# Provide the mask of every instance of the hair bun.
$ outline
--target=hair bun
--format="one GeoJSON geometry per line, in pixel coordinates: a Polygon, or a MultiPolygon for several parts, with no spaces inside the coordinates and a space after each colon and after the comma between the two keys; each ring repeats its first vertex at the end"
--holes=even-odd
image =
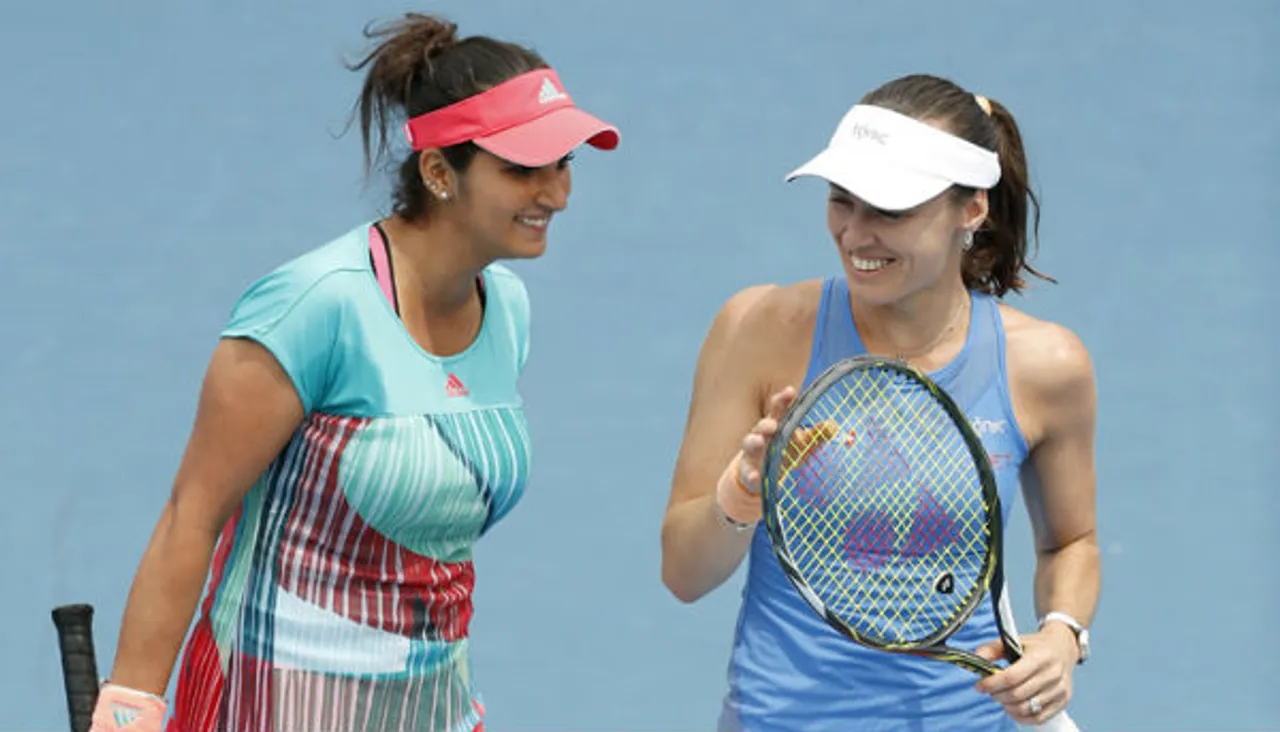
{"type": "Polygon", "coordinates": [[[432,58],[458,42],[456,24],[441,18],[415,13],[406,13],[399,30],[405,44],[416,46],[425,57],[432,58]]]}

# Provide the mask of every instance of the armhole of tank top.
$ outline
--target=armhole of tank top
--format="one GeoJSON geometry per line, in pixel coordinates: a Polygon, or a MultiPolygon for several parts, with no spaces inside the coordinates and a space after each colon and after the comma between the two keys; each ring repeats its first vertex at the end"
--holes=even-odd
{"type": "Polygon", "coordinates": [[[991,302],[991,313],[993,332],[996,341],[998,368],[999,376],[996,380],[1000,394],[1002,408],[1017,437],[1018,444],[1024,460],[1029,454],[1030,450],[1028,442],[1018,419],[1013,405],[1007,359],[1007,345],[1004,328],[1003,316],[1000,309],[1000,301],[992,297],[991,302]]]}

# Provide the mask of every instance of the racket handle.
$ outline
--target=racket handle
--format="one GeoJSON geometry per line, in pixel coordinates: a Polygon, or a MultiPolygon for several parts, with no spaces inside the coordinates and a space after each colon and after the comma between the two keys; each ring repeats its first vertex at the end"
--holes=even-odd
{"type": "Polygon", "coordinates": [[[1080,732],[1079,728],[1070,717],[1065,709],[1035,728],[1041,732],[1080,732]]]}
{"type": "Polygon", "coordinates": [[[57,606],[51,613],[57,631],[68,711],[72,732],[86,732],[90,729],[99,689],[99,681],[93,637],[93,606],[85,604],[57,606]]]}

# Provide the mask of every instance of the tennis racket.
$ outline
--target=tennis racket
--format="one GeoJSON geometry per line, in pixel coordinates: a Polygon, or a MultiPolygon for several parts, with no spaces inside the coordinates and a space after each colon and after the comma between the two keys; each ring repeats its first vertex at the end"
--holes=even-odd
{"type": "MultiPolygon", "coordinates": [[[[945,644],[987,597],[991,597],[1009,661],[1018,660],[1022,650],[1006,596],[1003,564],[1001,507],[994,472],[979,437],[949,395],[924,374],[904,362],[886,358],[860,356],[835,363],[802,392],[782,420],[765,453],[761,483],[765,523],[775,557],[802,597],[828,624],[853,641],[869,648],[935,658],[987,676],[1001,668],[976,654],[945,644]]],[[[1038,728],[1054,732],[1078,731],[1064,710],[1038,728]]]]}
{"type": "Polygon", "coordinates": [[[99,689],[99,680],[93,634],[93,606],[86,604],[73,604],[56,607],[51,613],[56,629],[60,650],[66,698],[72,732],[86,732],[90,729],[99,689]]]}

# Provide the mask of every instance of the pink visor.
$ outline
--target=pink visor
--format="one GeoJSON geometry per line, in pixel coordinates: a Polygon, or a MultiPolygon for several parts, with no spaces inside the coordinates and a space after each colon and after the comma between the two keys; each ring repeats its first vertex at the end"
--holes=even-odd
{"type": "Polygon", "coordinates": [[[415,151],[431,148],[441,148],[469,141],[497,156],[523,166],[538,167],[555,162],[584,142],[603,150],[615,149],[621,139],[617,128],[600,120],[576,107],[553,70],[544,68],[525,73],[454,104],[410,119],[404,126],[405,137],[415,151]]]}

